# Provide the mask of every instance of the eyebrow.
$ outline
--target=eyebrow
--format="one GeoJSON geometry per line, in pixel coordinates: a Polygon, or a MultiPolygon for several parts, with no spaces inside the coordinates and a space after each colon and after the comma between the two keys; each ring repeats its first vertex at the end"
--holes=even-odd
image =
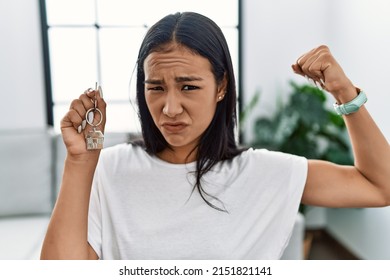
{"type": "MultiPolygon", "coordinates": [[[[201,81],[204,79],[200,77],[190,76],[184,76],[182,77],[177,77],[176,76],[175,81],[179,83],[182,82],[200,81],[201,81]]],[[[149,79],[144,81],[144,84],[151,84],[160,85],[164,83],[164,81],[163,80],[155,79],[149,79]]]]}

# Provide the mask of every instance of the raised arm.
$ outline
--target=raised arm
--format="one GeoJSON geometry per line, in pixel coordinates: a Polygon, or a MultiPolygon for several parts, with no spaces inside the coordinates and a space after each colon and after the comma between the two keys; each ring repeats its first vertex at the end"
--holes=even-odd
{"type": "MultiPolygon", "coordinates": [[[[364,105],[358,111],[347,115],[343,117],[347,127],[352,145],[355,162],[353,166],[342,166],[327,162],[315,160],[309,160],[308,176],[302,200],[304,204],[329,207],[377,207],[390,205],[390,146],[386,139],[371,117],[364,105]]],[[[338,104],[344,104],[356,98],[360,90],[350,81],[330,52],[329,47],[321,46],[301,56],[292,67],[295,73],[311,78],[320,86],[332,94],[338,104]]]]}
{"type": "MultiPolygon", "coordinates": [[[[64,142],[67,149],[67,156],[65,162],[62,181],[59,195],[50,221],[41,252],[41,259],[98,259],[97,255],[87,241],[87,231],[89,202],[93,177],[100,153],[100,150],[89,151],[86,149],[85,134],[92,129],[84,122],[86,111],[94,106],[92,100],[96,97],[98,107],[104,116],[106,104],[100,95],[98,91],[86,91],[80,98],[73,101],[68,112],[61,122],[61,130],[64,142]],[[80,129],[85,127],[84,131],[80,129]]],[[[99,128],[102,132],[104,129],[105,117],[99,128]]],[[[98,119],[99,115],[94,117],[98,119]]]]}

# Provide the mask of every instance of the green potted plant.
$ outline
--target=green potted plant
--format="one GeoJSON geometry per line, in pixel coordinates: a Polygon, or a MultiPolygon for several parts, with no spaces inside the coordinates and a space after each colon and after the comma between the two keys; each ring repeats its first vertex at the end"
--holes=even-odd
{"type": "Polygon", "coordinates": [[[347,133],[343,119],[332,110],[326,107],[326,96],[324,92],[315,87],[308,85],[299,85],[290,81],[292,91],[286,104],[280,104],[273,116],[267,117],[263,117],[257,118],[254,124],[254,139],[251,145],[258,148],[263,148],[290,153],[306,157],[312,159],[319,159],[326,160],[341,164],[352,164],[353,162],[350,146],[348,142],[347,133]]]}

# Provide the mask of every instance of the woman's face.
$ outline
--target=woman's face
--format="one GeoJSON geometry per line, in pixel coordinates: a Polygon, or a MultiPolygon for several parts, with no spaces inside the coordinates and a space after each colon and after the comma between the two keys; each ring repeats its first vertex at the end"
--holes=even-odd
{"type": "Polygon", "coordinates": [[[176,45],[172,45],[167,51],[151,52],[144,61],[145,83],[145,96],[147,105],[155,124],[158,128],[170,146],[175,156],[168,158],[161,157],[172,162],[180,163],[196,146],[201,136],[209,125],[214,115],[217,103],[222,100],[226,89],[226,83],[225,79],[220,85],[217,85],[210,62],[205,58],[190,51],[184,47],[176,45]]]}

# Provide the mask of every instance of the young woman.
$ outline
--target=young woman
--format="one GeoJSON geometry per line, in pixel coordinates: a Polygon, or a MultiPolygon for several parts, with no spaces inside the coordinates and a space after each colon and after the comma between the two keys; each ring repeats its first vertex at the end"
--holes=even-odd
{"type": "MultiPolygon", "coordinates": [[[[61,189],[49,226],[42,250],[42,259],[278,259],[288,243],[300,201],[306,204],[330,207],[370,207],[387,206],[390,202],[390,146],[363,105],[365,96],[347,77],[326,46],[320,46],[303,55],[292,67],[295,73],[311,78],[334,96],[348,128],[355,159],[355,166],[344,166],[266,150],[239,149],[235,143],[234,130],[236,122],[236,92],[234,74],[228,47],[219,27],[209,19],[196,13],[178,13],[164,18],[150,28],[140,48],[137,73],[137,97],[144,144],[124,144],[102,150],[86,150],[85,135],[91,128],[84,129],[86,112],[94,106],[92,100],[96,98],[98,107],[105,117],[106,104],[99,91],[87,91],[74,101],[61,123],[62,134],[67,152],[61,189]]],[[[98,128],[104,131],[105,118],[98,128]]]]}

